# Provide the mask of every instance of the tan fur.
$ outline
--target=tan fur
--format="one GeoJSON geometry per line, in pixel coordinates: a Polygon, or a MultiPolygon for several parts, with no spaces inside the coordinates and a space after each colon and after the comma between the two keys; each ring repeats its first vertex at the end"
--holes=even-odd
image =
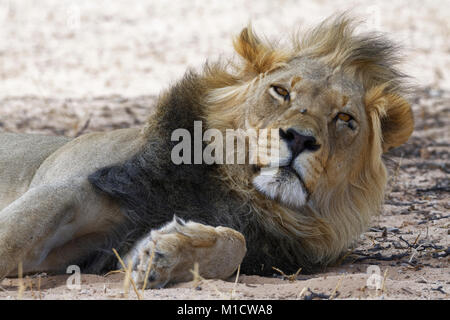
{"type": "Polygon", "coordinates": [[[369,113],[376,113],[381,122],[381,126],[383,146],[383,151],[385,152],[392,148],[400,145],[406,142],[411,135],[414,127],[414,121],[411,109],[407,101],[397,94],[391,93],[386,93],[384,85],[380,85],[368,91],[365,97],[365,101],[366,107],[369,113]]]}
{"type": "Polygon", "coordinates": [[[144,142],[143,137],[138,129],[123,129],[105,133],[91,133],[72,140],[33,135],[0,134],[0,139],[7,137],[0,149],[0,182],[12,171],[19,170],[24,165],[29,165],[34,171],[25,171],[27,176],[9,182],[9,188],[23,191],[14,197],[0,202],[0,243],[0,279],[15,268],[19,261],[23,262],[24,272],[39,271],[60,271],[67,262],[91,249],[102,236],[102,232],[106,232],[123,220],[117,204],[98,194],[87,181],[87,175],[101,167],[124,161],[140,150],[144,142]],[[53,148],[47,147],[46,158],[38,157],[41,151],[28,154],[27,162],[23,163],[16,161],[35,148],[33,147],[41,141],[47,141],[53,148]],[[58,243],[65,244],[56,250],[51,251],[58,243]],[[47,255],[45,262],[40,264],[41,257],[47,255]],[[16,159],[11,161],[11,157],[16,159]]]}
{"type": "MultiPolygon", "coordinates": [[[[315,138],[316,149],[305,151],[293,158],[286,141],[280,139],[279,158],[287,162],[296,173],[283,174],[283,165],[263,176],[263,169],[268,169],[272,159],[270,154],[253,165],[219,165],[218,176],[257,216],[258,232],[275,234],[287,242],[295,264],[326,265],[336,260],[342,253],[368,226],[373,215],[380,211],[383,200],[387,175],[382,159],[383,152],[404,143],[411,134],[414,125],[411,109],[404,96],[403,74],[397,70],[396,48],[379,36],[355,34],[351,19],[341,16],[326,21],[285,48],[260,40],[249,26],[234,40],[234,47],[241,58],[240,63],[214,64],[206,65],[203,73],[182,92],[191,100],[194,113],[203,116],[207,127],[218,129],[225,133],[227,129],[269,129],[295,130],[301,135],[315,138]],[[277,95],[272,86],[280,86],[289,92],[289,99],[277,95]],[[340,112],[350,114],[353,122],[341,122],[337,117],[340,112]]],[[[63,271],[68,262],[92,252],[104,235],[123,222],[123,213],[116,202],[95,190],[88,180],[88,176],[102,168],[122,164],[146,149],[150,139],[163,140],[167,133],[160,130],[161,118],[170,123],[167,109],[161,107],[142,129],[129,129],[84,135],[74,140],[34,136],[0,134],[0,278],[12,273],[21,260],[26,271],[63,271]]],[[[150,282],[149,287],[162,286],[169,281],[183,281],[191,278],[190,270],[195,261],[202,262],[203,273],[210,277],[226,278],[237,268],[246,252],[244,237],[237,231],[220,227],[216,228],[192,222],[174,223],[152,231],[134,246],[128,255],[136,268],[135,280],[142,283],[152,252],[162,251],[161,257],[154,261],[158,279],[150,282]]],[[[161,95],[158,104],[162,106],[170,105],[172,95],[169,91],[161,95]]]]}
{"type": "Polygon", "coordinates": [[[221,227],[213,227],[191,222],[181,225],[175,220],[159,230],[152,231],[148,237],[141,239],[137,245],[137,249],[128,256],[126,260],[138,261],[136,269],[133,273],[133,277],[138,286],[142,287],[145,282],[145,276],[151,262],[152,264],[150,278],[155,280],[147,282],[147,288],[151,288],[163,286],[170,281],[174,282],[189,281],[193,278],[192,270],[197,262],[199,268],[198,272],[205,278],[215,278],[225,279],[231,276],[246,254],[246,245],[244,237],[238,232],[229,228],[221,227]],[[152,257],[155,252],[166,253],[163,257],[152,257]]]}
{"type": "MultiPolygon", "coordinates": [[[[269,75],[278,72],[282,78],[283,71],[290,79],[291,90],[305,82],[312,82],[309,87],[305,84],[298,96],[329,88],[324,104],[336,104],[336,108],[345,107],[353,97],[353,105],[356,97],[362,97],[365,105],[361,106],[361,129],[363,137],[357,149],[344,145],[346,154],[331,159],[324,155],[309,160],[317,180],[306,183],[311,187],[314,205],[303,208],[302,213],[274,202],[261,195],[251,184],[253,174],[248,167],[235,165],[222,166],[223,179],[246,201],[250,203],[261,216],[261,223],[276,232],[285,233],[291,237],[303,239],[302,244],[313,261],[329,263],[338,257],[368,225],[372,216],[380,210],[384,195],[384,189],[387,177],[385,168],[381,158],[382,153],[405,142],[413,131],[413,119],[410,106],[402,95],[402,74],[395,67],[398,61],[394,49],[380,37],[375,36],[369,39],[363,35],[355,35],[353,22],[344,15],[326,21],[300,38],[295,39],[291,48],[277,48],[274,44],[264,43],[254,34],[251,28],[246,28],[234,43],[236,51],[243,59],[243,68],[229,72],[217,65],[207,71],[206,80],[215,79],[205,100],[208,112],[206,116],[209,127],[221,129],[232,128],[248,128],[249,122],[252,128],[267,128],[280,126],[276,120],[267,124],[262,119],[255,121],[251,115],[255,104],[267,104],[255,92],[260,95],[269,75]],[[321,88],[312,74],[314,69],[306,63],[300,66],[294,63],[296,59],[313,61],[327,71],[321,88]],[[337,172],[335,166],[342,161],[346,167],[337,172]],[[294,68],[299,71],[291,76],[294,68]]],[[[319,134],[321,130],[314,118],[326,115],[319,110],[309,121],[307,115],[299,120],[293,112],[292,121],[283,122],[282,128],[294,125],[310,129],[319,134]]],[[[327,145],[336,145],[331,136],[329,141],[322,141],[327,145]]]]}
{"type": "Polygon", "coordinates": [[[240,35],[234,42],[234,47],[236,51],[245,61],[245,66],[242,71],[243,75],[246,76],[253,73],[258,74],[269,72],[282,65],[289,57],[288,53],[281,50],[277,50],[268,44],[262,42],[253,32],[251,26],[247,27],[248,28],[243,29],[240,35]]]}

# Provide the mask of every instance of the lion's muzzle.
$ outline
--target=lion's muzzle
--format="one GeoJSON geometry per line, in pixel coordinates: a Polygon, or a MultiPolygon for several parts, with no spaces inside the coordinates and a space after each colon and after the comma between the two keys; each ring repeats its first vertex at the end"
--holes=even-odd
{"type": "Polygon", "coordinates": [[[300,133],[294,128],[289,128],[286,132],[280,128],[279,130],[280,138],[284,140],[287,144],[292,153],[292,161],[301,153],[306,150],[315,151],[319,149],[320,145],[316,143],[315,137],[310,135],[304,135],[300,133]]]}

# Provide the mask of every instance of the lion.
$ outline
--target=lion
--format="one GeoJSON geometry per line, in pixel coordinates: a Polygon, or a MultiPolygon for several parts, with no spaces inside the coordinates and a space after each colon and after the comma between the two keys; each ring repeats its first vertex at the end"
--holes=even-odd
{"type": "Polygon", "coordinates": [[[342,15],[328,19],[285,46],[260,39],[250,26],[243,29],[233,42],[240,61],[207,63],[201,71],[188,71],[183,78],[161,94],[155,106],[156,110],[143,127],[85,134],[75,138],[6,133],[0,135],[0,278],[16,275],[21,262],[25,273],[42,272],[64,272],[69,265],[77,264],[84,273],[100,273],[120,268],[112,248],[131,266],[133,281],[148,288],[160,288],[172,283],[192,280],[192,268],[197,262],[199,274],[205,278],[227,279],[239,268],[244,274],[271,275],[274,267],[288,273],[317,271],[337,262],[343,254],[368,227],[372,216],[380,212],[387,183],[387,171],[383,161],[383,153],[406,142],[412,133],[414,121],[407,95],[406,75],[398,70],[398,48],[383,35],[355,32],[356,25],[351,18],[342,15]],[[252,163],[174,163],[171,154],[177,143],[171,133],[180,128],[192,134],[195,121],[202,121],[203,130],[276,130],[276,167],[271,154],[252,163]]]}

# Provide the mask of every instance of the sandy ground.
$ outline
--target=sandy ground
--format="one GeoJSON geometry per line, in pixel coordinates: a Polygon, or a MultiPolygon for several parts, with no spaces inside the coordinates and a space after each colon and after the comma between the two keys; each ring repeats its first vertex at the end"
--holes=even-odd
{"type": "Polygon", "coordinates": [[[206,60],[232,54],[231,36],[236,34],[251,21],[256,31],[270,38],[288,39],[294,29],[310,27],[339,10],[353,10],[353,15],[362,21],[361,29],[389,33],[392,38],[406,47],[408,56],[404,69],[417,80],[419,85],[437,86],[450,89],[450,7],[447,0],[379,0],[375,1],[321,0],[314,1],[282,0],[276,2],[265,0],[242,1],[232,0],[187,1],[183,0],[134,1],[118,0],[82,0],[78,1],[58,0],[0,0],[0,96],[11,96],[36,95],[50,97],[95,97],[101,95],[120,94],[126,97],[155,94],[171,82],[177,80],[185,71],[187,66],[198,67],[206,60]]]}
{"type": "MultiPolygon", "coordinates": [[[[387,155],[386,160],[391,173],[386,201],[382,214],[374,219],[371,226],[339,264],[328,268],[321,273],[287,278],[274,270],[274,276],[268,278],[241,274],[236,284],[234,277],[226,281],[208,280],[179,284],[160,290],[146,290],[142,297],[147,299],[449,299],[450,291],[449,243],[450,235],[449,173],[450,169],[450,54],[449,27],[450,8],[446,1],[376,1],[371,3],[356,1],[281,1],[274,7],[274,1],[211,1],[205,2],[169,1],[140,2],[131,6],[125,1],[74,1],[35,1],[0,1],[0,131],[28,132],[74,136],[87,132],[141,125],[152,111],[152,105],[159,91],[181,76],[187,66],[198,67],[205,59],[231,54],[230,37],[251,20],[257,29],[270,38],[282,36],[294,27],[311,25],[337,10],[354,8],[354,14],[366,19],[361,28],[386,32],[406,46],[404,71],[412,75],[418,88],[411,99],[416,120],[416,130],[408,143],[387,155]]],[[[124,293],[123,274],[103,275],[81,275],[81,290],[70,290],[66,285],[69,275],[39,275],[28,275],[23,281],[26,290],[20,292],[18,279],[5,279],[0,284],[0,299],[137,299],[135,292],[124,293]]]]}

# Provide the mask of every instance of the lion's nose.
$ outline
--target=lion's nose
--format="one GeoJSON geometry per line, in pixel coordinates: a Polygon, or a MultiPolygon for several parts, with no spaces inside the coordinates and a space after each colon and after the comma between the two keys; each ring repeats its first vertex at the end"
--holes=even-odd
{"type": "Polygon", "coordinates": [[[280,128],[279,133],[281,138],[286,141],[289,147],[293,154],[292,159],[296,157],[305,150],[314,151],[318,150],[320,147],[320,145],[316,143],[315,137],[308,135],[303,135],[298,132],[293,128],[289,128],[286,132],[280,128]]]}

